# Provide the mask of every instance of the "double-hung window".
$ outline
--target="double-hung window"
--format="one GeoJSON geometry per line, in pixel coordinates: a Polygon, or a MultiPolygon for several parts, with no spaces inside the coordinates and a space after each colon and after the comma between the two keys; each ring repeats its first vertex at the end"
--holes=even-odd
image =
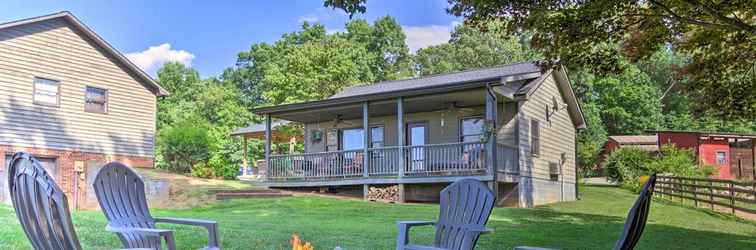
{"type": "Polygon", "coordinates": [[[33,103],[40,105],[51,106],[55,107],[59,106],[60,100],[60,82],[58,81],[41,78],[34,78],[33,95],[33,103]]]}

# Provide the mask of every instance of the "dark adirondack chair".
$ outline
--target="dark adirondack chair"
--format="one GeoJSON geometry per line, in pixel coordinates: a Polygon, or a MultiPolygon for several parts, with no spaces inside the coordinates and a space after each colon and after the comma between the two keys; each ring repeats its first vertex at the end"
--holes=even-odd
{"type": "Polygon", "coordinates": [[[8,182],[12,203],[24,232],[34,248],[38,250],[51,250],[55,249],[68,250],[79,250],[81,247],[73,226],[65,194],[36,159],[27,153],[20,152],[13,155],[8,166],[8,182]]]}
{"type": "MultiPolygon", "coordinates": [[[[627,217],[621,237],[616,243],[614,249],[617,250],[633,250],[642,234],[646,224],[650,207],[650,205],[657,176],[656,174],[652,174],[644,185],[642,190],[634,205],[630,210],[627,217]]],[[[543,250],[548,248],[526,247],[516,247],[515,250],[543,250]]]]}
{"type": "Polygon", "coordinates": [[[442,190],[440,196],[440,209],[438,222],[424,221],[406,221],[398,222],[397,250],[438,250],[442,249],[457,250],[470,250],[474,248],[478,238],[482,234],[492,232],[485,227],[494,205],[494,194],[486,185],[476,179],[464,179],[455,182],[442,190]],[[414,226],[425,226],[428,225],[435,225],[436,231],[433,246],[425,246],[409,244],[409,229],[414,226]]]}
{"type": "Polygon", "coordinates": [[[117,233],[125,247],[134,247],[158,249],[162,249],[161,242],[165,241],[166,247],[170,250],[176,249],[174,238],[171,230],[156,229],[156,223],[167,223],[200,226],[206,228],[208,232],[208,246],[204,249],[219,249],[219,239],[216,221],[176,218],[152,218],[147,205],[144,184],[140,177],[130,168],[120,162],[112,162],[105,165],[96,176],[94,186],[95,192],[101,209],[109,221],[106,230],[117,233]]]}

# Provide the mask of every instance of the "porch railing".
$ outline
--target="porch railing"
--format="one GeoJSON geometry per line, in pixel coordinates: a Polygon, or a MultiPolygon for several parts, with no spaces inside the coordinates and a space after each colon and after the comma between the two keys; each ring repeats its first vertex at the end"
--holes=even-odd
{"type": "Polygon", "coordinates": [[[497,169],[501,172],[509,174],[515,174],[519,173],[519,167],[518,160],[519,162],[518,154],[518,150],[517,146],[506,144],[498,143],[496,149],[496,153],[497,169]]]}
{"type": "MultiPolygon", "coordinates": [[[[366,158],[363,149],[286,155],[272,155],[268,164],[268,177],[269,181],[335,179],[365,177],[365,161],[369,162],[367,172],[368,177],[399,177],[400,170],[403,166],[403,176],[410,177],[476,175],[482,175],[486,173],[486,144],[475,142],[466,142],[409,146],[392,146],[368,149],[366,158]]],[[[497,145],[497,156],[498,168],[513,171],[517,171],[516,148],[505,145],[497,145]]]]}

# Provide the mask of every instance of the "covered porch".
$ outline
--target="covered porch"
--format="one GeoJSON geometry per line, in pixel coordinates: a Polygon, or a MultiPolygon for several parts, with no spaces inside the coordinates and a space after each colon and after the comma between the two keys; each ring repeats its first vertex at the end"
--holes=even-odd
{"type": "Polygon", "coordinates": [[[286,107],[300,104],[278,106],[275,112],[265,112],[266,138],[275,138],[271,134],[272,118],[304,124],[305,154],[273,154],[270,149],[271,140],[266,140],[266,180],[270,186],[311,186],[401,183],[427,183],[452,181],[461,177],[473,177],[488,181],[506,179],[515,182],[519,173],[518,158],[518,149],[514,139],[514,131],[501,128],[516,115],[517,107],[510,98],[488,84],[476,88],[425,95],[401,96],[379,100],[368,100],[340,105],[324,105],[329,99],[312,103],[304,107],[286,107]]]}

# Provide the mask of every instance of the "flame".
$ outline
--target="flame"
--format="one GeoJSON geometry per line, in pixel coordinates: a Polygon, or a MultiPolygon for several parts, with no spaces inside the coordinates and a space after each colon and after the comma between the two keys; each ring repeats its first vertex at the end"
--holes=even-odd
{"type": "Polygon", "coordinates": [[[309,242],[303,242],[297,234],[293,234],[292,237],[291,244],[292,242],[292,250],[314,250],[314,246],[309,242]]]}

